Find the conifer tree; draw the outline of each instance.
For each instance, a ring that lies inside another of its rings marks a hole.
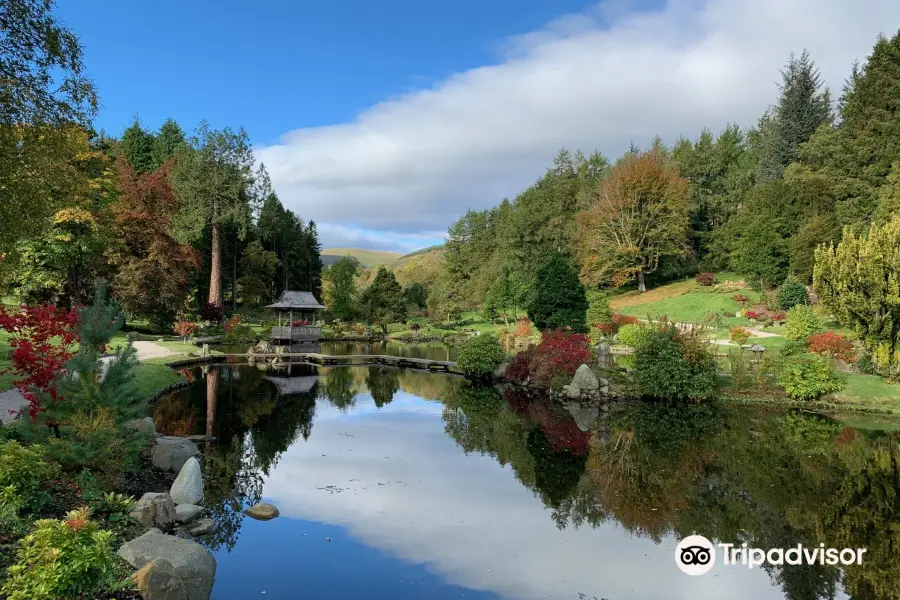
[[[144,129],[136,116],[132,123],[124,132],[120,144],[121,152],[137,174],[149,173],[159,166],[155,161],[155,137]]]
[[[163,165],[165,162],[175,155],[181,146],[186,143],[185,133],[175,120],[170,118],[164,122],[154,140],[153,150],[152,154],[153,158],[153,168],[156,169]]]
[[[555,253],[536,273],[534,286],[528,308],[528,316],[539,330],[555,329],[570,329],[576,332],[586,332],[586,314],[588,306],[585,289],[579,280],[577,271],[572,263],[561,253]]]

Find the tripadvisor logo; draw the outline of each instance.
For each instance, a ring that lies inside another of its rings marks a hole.
[[[866,548],[846,548],[842,549],[826,548],[823,543],[816,547],[805,547],[801,544],[790,548],[774,548],[767,551],[759,548],[750,548],[745,542],[739,546],[728,543],[718,543],[718,548],[708,539],[699,535],[691,535],[680,541],[675,550],[676,563],[680,570],[688,575],[697,576],[705,574],[716,564],[717,552],[721,555],[721,565],[741,565],[751,569],[765,565],[780,566],[785,564],[790,565],[861,565]]]

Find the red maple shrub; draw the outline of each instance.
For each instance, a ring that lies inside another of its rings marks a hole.
[[[698,285],[706,287],[713,286],[716,282],[715,274],[711,272],[703,272],[696,275],[695,280]]]
[[[856,358],[853,345],[851,341],[833,331],[828,331],[821,333],[813,334],[807,338],[807,347],[810,353],[827,355],[844,361],[850,363],[855,362]]]
[[[744,312],[744,316],[749,319],[754,320],[758,320],[764,315],[761,313],[756,311],[750,310]]]
[[[199,329],[198,325],[189,321],[182,320],[177,322],[173,327],[174,332],[182,338],[186,338],[190,336],[195,334]]]
[[[298,327],[305,326],[309,325],[309,321],[307,319],[303,319],[301,320],[294,320],[292,323],[292,327]]]
[[[62,399],[56,386],[64,373],[66,363],[72,358],[71,345],[77,341],[76,327],[78,319],[76,309],[65,310],[49,306],[22,306],[19,312],[13,313],[0,305],[0,327],[11,335],[8,343],[12,349],[10,356],[12,366],[6,372],[13,372],[18,378],[13,384],[22,394],[27,401],[29,415],[33,418],[45,410],[42,396],[54,403]]]
[[[772,321],[778,323],[782,323],[786,321],[786,314],[783,312],[776,312],[769,315]]]
[[[554,378],[559,375],[573,375],[580,365],[590,363],[592,357],[588,341],[584,334],[570,333],[557,330],[544,332],[541,342],[535,347],[514,356],[506,372],[507,380],[522,383],[526,377],[530,377],[535,386],[544,389],[549,389]]]
[[[616,335],[622,326],[632,324],[639,324],[641,320],[636,317],[620,314],[614,314],[609,322],[596,324],[596,326],[604,335],[611,336]]]
[[[234,315],[226,321],[224,325],[224,329],[226,333],[232,331],[232,329],[241,323],[241,317],[238,315]]]

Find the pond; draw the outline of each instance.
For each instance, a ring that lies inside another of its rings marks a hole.
[[[235,364],[189,369],[190,387],[160,400],[153,413],[158,429],[169,435],[208,434],[217,438],[203,447],[206,497],[218,530],[205,541],[219,563],[213,599],[300,598],[598,600],[724,597],[744,599],[895,598],[900,594],[900,441],[895,433],[847,426],[819,415],[713,405],[672,406],[634,402],[605,411],[532,400],[510,391],[470,387],[458,377],[382,367],[318,368],[302,365],[275,372]],[[759,548],[804,547],[868,548],[864,563],[843,568],[819,565],[749,567],[716,565],[709,575],[694,578],[679,571],[674,558],[677,541],[694,532],[718,541]],[[261,500],[277,505],[281,517],[261,523],[242,515],[242,508]]]
[[[356,342],[335,342],[331,341],[318,344],[306,344],[295,346],[291,350],[298,352],[309,352],[333,355],[357,355],[376,354],[447,361],[456,361],[458,354],[458,346],[439,342],[426,342],[414,344],[390,341]],[[246,354],[249,346],[245,344],[239,345],[216,345],[215,350],[230,354]]]

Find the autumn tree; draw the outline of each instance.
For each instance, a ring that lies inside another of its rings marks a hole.
[[[176,222],[181,238],[187,241],[200,239],[208,226],[211,231],[209,302],[220,306],[224,304],[222,252],[222,227],[226,224],[236,225],[239,237],[244,238],[250,223],[255,181],[258,176],[253,169],[254,162],[248,136],[243,129],[236,132],[228,128],[213,131],[204,121],[187,144],[179,150],[172,174],[173,187],[182,204]]]
[[[407,309],[402,290],[393,273],[382,266],[378,270],[375,278],[372,283],[362,294],[360,300],[361,309],[369,322],[377,322],[381,327],[383,332],[387,333],[387,325],[396,322],[405,322],[407,315]]]
[[[162,331],[169,328],[188,295],[193,273],[199,266],[199,257],[190,245],[179,243],[172,233],[172,219],[179,209],[180,204],[169,183],[169,177],[174,164],[171,160],[152,173],[139,175],[124,158],[120,157],[116,164],[118,172],[118,197],[112,208],[119,245],[109,258],[119,268],[112,284],[113,292],[125,310],[132,315],[144,317]]]
[[[657,268],[662,257],[684,255],[688,250],[688,200],[690,193],[689,183],[680,176],[672,164],[657,153],[649,152],[626,156],[595,189],[595,205],[577,215],[578,230],[576,245],[581,266],[582,279],[591,285],[607,281],[619,286],[636,279],[639,291],[645,292],[645,276]]]
[[[815,253],[814,286],[823,304],[831,310],[842,324],[853,329],[871,354],[873,364],[878,372],[893,379],[900,377],[900,216],[896,216],[884,226],[874,225],[865,232],[860,232],[851,227],[846,228],[840,243],[820,247]]]

